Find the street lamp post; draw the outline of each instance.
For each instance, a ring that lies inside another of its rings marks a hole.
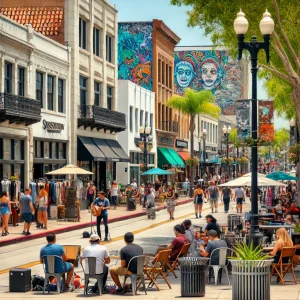
[[[222,130],[224,135],[224,136],[226,139],[226,156],[229,173],[229,177],[230,175],[230,168],[228,159],[229,157],[229,135],[231,131],[231,127],[229,124],[228,128],[225,124]]]
[[[148,151],[152,150],[150,149],[153,147],[149,144],[150,140],[151,128],[150,126],[141,126],[139,129],[141,144],[140,143],[140,148],[143,152],[144,156],[144,163],[145,171],[147,171],[148,165]],[[151,148],[149,147],[151,146]]]
[[[206,128],[204,128],[202,133],[203,145],[203,161],[205,167],[206,161],[206,142],[207,132]],[[203,174],[204,176],[204,171]]]
[[[258,52],[262,49],[265,50],[267,62],[269,62],[269,56],[270,36],[274,30],[274,23],[269,12],[267,11],[263,14],[263,18],[260,22],[260,29],[264,38],[264,42],[259,42],[254,35],[250,42],[245,42],[244,37],[248,29],[248,25],[249,25],[244,13],[241,10],[237,15],[237,17],[234,22],[234,29],[237,35],[238,41],[238,57],[240,61],[242,57],[242,52],[245,48],[250,53],[252,80],[252,139],[257,141],[258,135],[257,133],[258,129],[258,114],[257,91]],[[251,158],[252,165],[251,169],[252,173],[251,178],[251,195],[252,199],[251,204],[251,217],[250,238],[254,245],[258,245],[262,236],[259,231],[258,220],[258,202],[257,191],[258,185],[257,180],[258,152],[257,145],[252,145],[252,160]]]
[[[295,131],[296,124],[295,119],[291,119],[289,123],[290,127],[290,146],[292,146],[296,144],[297,143],[296,130]]]

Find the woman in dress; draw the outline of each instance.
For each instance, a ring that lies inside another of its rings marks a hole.
[[[174,188],[171,184],[168,188],[167,195],[166,194],[167,206],[167,210],[169,214],[170,218],[170,220],[174,220],[175,202],[175,198],[174,200],[175,194]]]
[[[196,218],[201,218],[202,216],[201,217],[203,202],[204,194],[200,184],[197,184],[196,188],[194,192],[194,200],[195,214]]]
[[[2,236],[5,236],[9,234],[8,229],[8,225],[9,217],[11,213],[11,206],[10,201],[9,201],[7,192],[3,191],[1,192],[0,203],[0,215],[2,222]]]
[[[48,216],[47,212],[48,204],[48,194],[44,188],[44,186],[40,186],[40,191],[38,195],[37,201],[38,209],[38,222],[42,225],[37,225],[38,228],[42,228],[47,229],[47,224]]]
[[[116,209],[118,196],[119,194],[119,187],[115,179],[112,184],[109,192],[111,197],[112,203],[113,208],[111,209]]]

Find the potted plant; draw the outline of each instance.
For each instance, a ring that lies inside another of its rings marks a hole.
[[[260,246],[255,247],[254,249],[252,241],[249,247],[245,242],[237,243],[237,245],[233,248],[235,252],[236,257],[230,257],[230,261],[232,265],[233,282],[232,289],[232,299],[237,299],[250,300],[254,299],[261,300],[270,300],[270,268],[272,261],[269,255],[264,254]]]

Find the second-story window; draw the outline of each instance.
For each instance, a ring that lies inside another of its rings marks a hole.
[[[86,105],[87,97],[87,78],[83,77],[84,76],[80,76],[80,105],[84,106]]]
[[[58,112],[63,113],[64,111],[64,83],[63,79],[58,79]]]
[[[36,100],[39,100],[41,103],[41,107],[43,107],[43,73],[39,72],[36,72]]]
[[[86,50],[87,48],[87,30],[86,21],[81,18],[79,18],[79,47]]]
[[[47,109],[53,111],[54,109],[54,77],[49,75],[48,74],[47,83]]]
[[[101,89],[100,91],[101,86],[100,82],[95,81],[94,84],[94,105],[99,106],[100,106],[100,101]]]
[[[100,30],[98,28],[94,27],[93,30],[93,54],[99,57],[100,57]]]
[[[107,86],[107,109],[112,110],[113,96],[113,88],[109,86]]]
[[[18,67],[18,94],[19,96],[23,96],[24,98],[25,90],[25,69],[22,67]]]
[[[10,93],[11,95],[12,91],[12,64],[8,62],[5,62],[5,93]]]
[[[113,37],[112,37],[108,35],[106,35],[106,61],[107,61],[111,63],[112,63],[113,57]]]

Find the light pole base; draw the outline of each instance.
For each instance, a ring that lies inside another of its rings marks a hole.
[[[253,243],[253,247],[256,248],[257,246],[262,244],[263,234],[261,232],[257,231],[253,232],[250,232],[249,240],[249,244],[250,246],[251,242]]]

